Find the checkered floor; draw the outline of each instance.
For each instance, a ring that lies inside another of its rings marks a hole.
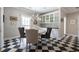
[[[31,45],[29,49],[27,47],[27,52],[75,52],[79,51],[79,46],[78,37],[68,36],[64,36],[59,40],[58,40],[54,38],[52,39],[53,38],[48,39],[42,38],[43,39],[38,39],[38,43],[33,45]],[[6,45],[0,50],[3,52],[26,52],[26,48],[20,49],[19,46],[20,48],[19,39],[20,38],[16,39],[18,38],[10,40],[5,40],[4,44]]]

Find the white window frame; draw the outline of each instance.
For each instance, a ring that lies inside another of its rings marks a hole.
[[[21,23],[22,27],[26,28],[24,29],[29,29],[31,25],[31,17],[30,16],[26,16],[22,15],[21,18]],[[24,20],[24,25],[22,22],[23,22],[23,17],[27,19],[27,22]],[[30,23],[27,24],[28,21]],[[26,22],[26,25],[25,23]]]

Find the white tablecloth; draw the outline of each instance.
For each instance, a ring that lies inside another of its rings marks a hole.
[[[50,37],[53,38],[57,38],[58,39],[59,38],[59,34],[58,29],[52,29]]]
[[[46,28],[40,28],[38,31],[39,32],[37,33],[44,34],[48,31],[47,30]]]

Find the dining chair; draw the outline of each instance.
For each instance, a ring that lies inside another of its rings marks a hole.
[[[52,28],[47,28],[47,32],[46,33],[41,35],[41,38],[50,38],[50,36]]]
[[[20,27],[18,28],[20,35],[20,45],[22,40],[23,42],[23,40],[21,39],[26,37],[24,31],[24,27]]]
[[[26,43],[27,43],[26,48],[28,47],[30,48],[30,44],[36,44],[38,42],[38,30],[35,30],[35,29],[28,29],[28,30],[26,30],[26,39],[27,39],[27,42]],[[29,43],[29,46],[28,46]],[[27,49],[26,50],[27,50]]]

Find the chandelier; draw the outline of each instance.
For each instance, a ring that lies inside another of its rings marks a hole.
[[[38,24],[39,19],[40,21],[39,15],[36,11],[35,12],[32,16],[33,24]]]

